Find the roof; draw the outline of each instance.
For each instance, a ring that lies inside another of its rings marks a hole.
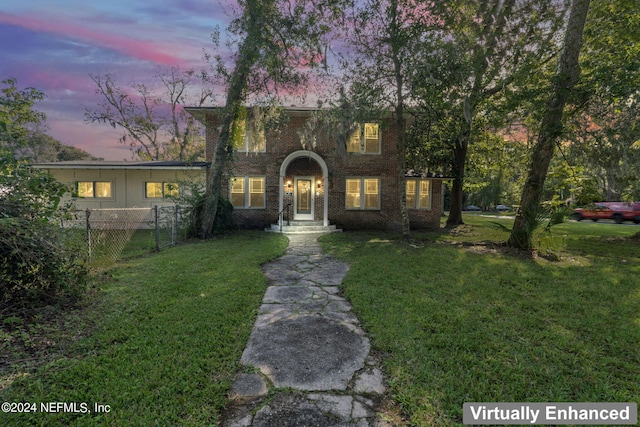
[[[187,106],[183,109],[190,114],[200,122],[204,124],[207,113],[217,111],[224,109],[225,108],[221,106],[199,107]],[[291,115],[308,115],[312,112],[322,110],[317,107],[310,107],[288,106],[279,106]]]
[[[32,166],[43,169],[127,169],[131,170],[136,169],[158,169],[181,170],[192,170],[205,169],[209,164],[205,162],[164,161],[112,161],[78,160],[76,161],[67,161],[39,163],[33,164]]]

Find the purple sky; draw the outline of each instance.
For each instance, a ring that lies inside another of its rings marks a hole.
[[[145,82],[159,66],[200,69],[203,65],[202,49],[213,50],[210,35],[217,24],[223,31],[229,19],[225,9],[230,3],[208,0],[59,0],[3,0],[0,4],[0,81],[13,76],[17,78],[19,88],[34,87],[48,95],[46,100],[37,104],[36,109],[47,114],[48,133],[63,143],[81,148],[96,156],[111,160],[131,159],[128,146],[116,142],[122,133],[105,124],[85,124],[84,119],[84,107],[95,107],[100,100],[94,93],[94,85],[87,74],[112,73],[121,86],[134,82]]]

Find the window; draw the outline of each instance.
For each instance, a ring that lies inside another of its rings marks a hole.
[[[265,177],[239,177],[237,178],[232,178],[230,184],[230,200],[234,208],[265,208]]]
[[[431,181],[422,179],[406,179],[406,206],[410,209],[431,209]]]
[[[243,119],[239,119],[237,122],[238,136],[234,141],[234,148],[240,152],[265,152],[266,150],[265,134],[264,129],[260,129],[260,125],[250,126],[249,122]]]
[[[156,198],[177,197],[179,194],[179,187],[177,183],[157,182],[145,182],[145,198]]]
[[[379,209],[379,178],[348,178],[346,181],[346,209]]]
[[[358,125],[357,129],[352,133],[347,142],[347,152],[355,153],[380,154],[380,128],[378,123],[365,123],[364,126]]]
[[[112,198],[112,183],[109,181],[81,181],[76,183],[77,193],[78,197],[89,198]]]

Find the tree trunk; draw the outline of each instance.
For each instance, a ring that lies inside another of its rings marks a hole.
[[[466,159],[471,129],[471,125],[465,121],[465,130],[459,135],[454,148],[454,163],[453,165],[454,179],[451,191],[451,203],[449,215],[446,222],[446,227],[449,228],[464,224],[462,217],[463,191],[463,184],[464,180]]]
[[[222,180],[227,160],[233,149],[232,144],[232,126],[240,108],[245,100],[247,83],[252,69],[258,60],[263,22],[260,19],[260,0],[247,1],[245,13],[249,13],[249,22],[253,24],[248,27],[248,33],[239,48],[235,67],[231,75],[230,83],[227,95],[226,103],[221,122],[221,129],[213,155],[212,164],[207,177],[205,202],[201,214],[201,223],[200,236],[204,239],[212,237],[212,230],[217,212],[218,202],[220,198]]]
[[[404,79],[403,66],[401,58],[400,26],[399,5],[397,0],[392,0],[390,9],[391,15],[390,33],[391,36],[389,40],[391,45],[394,69],[395,87],[396,94],[395,101],[395,117],[397,137],[397,169],[399,188],[402,236],[407,240],[410,235],[410,222],[406,204],[406,123],[404,115],[405,109]]]
[[[398,180],[399,184],[400,206],[402,226],[402,233],[404,238],[408,239],[410,235],[410,223],[406,203],[406,148],[405,121],[403,107],[400,103],[396,109],[397,144],[398,157],[397,166]]]
[[[528,250],[532,248],[532,235],[535,228],[537,214],[539,213],[544,184],[555,145],[562,132],[562,115],[571,90],[577,81],[580,73],[578,63],[583,31],[589,7],[590,0],[573,0],[569,20],[565,36],[564,43],[554,81],[552,97],[547,101],[545,114],[542,121],[541,128],[532,156],[527,177],[521,198],[520,209],[516,216],[513,228],[507,246]]]

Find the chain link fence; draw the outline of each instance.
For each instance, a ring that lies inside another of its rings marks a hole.
[[[111,264],[120,259],[136,256],[159,250],[168,246],[175,245],[180,237],[181,211],[179,205],[157,206],[145,208],[86,209],[77,211],[73,218],[62,223],[63,228],[76,230],[85,234],[89,259],[93,266],[99,266]]]

